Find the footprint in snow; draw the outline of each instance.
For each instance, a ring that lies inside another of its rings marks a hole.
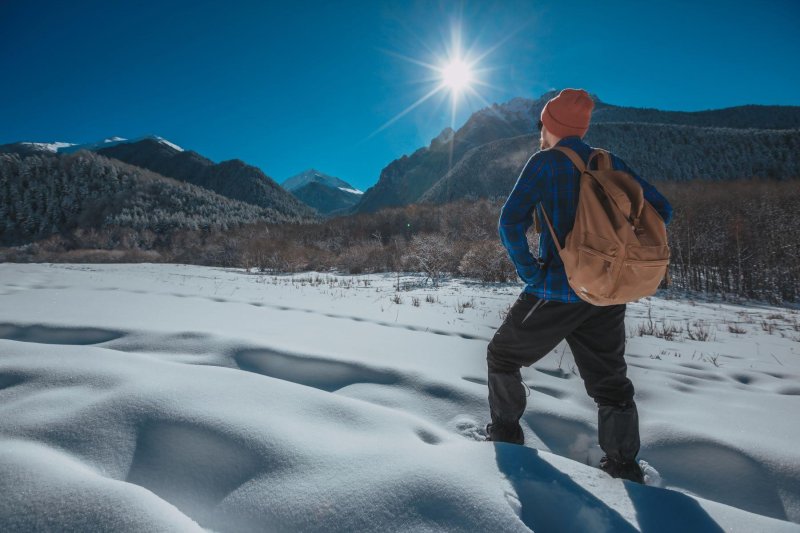
[[[484,428],[484,425],[480,424],[473,418],[467,415],[459,415],[448,423],[448,427],[454,427],[455,431],[462,436],[468,439],[478,441],[485,441],[486,435]]]

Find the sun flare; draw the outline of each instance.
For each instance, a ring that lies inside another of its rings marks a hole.
[[[470,65],[460,59],[455,59],[442,67],[441,72],[442,83],[452,91],[458,93],[465,89],[469,88],[474,76]]]

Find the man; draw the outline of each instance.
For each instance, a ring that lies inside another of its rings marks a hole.
[[[491,420],[486,429],[488,440],[523,444],[524,438],[519,421],[526,407],[526,388],[521,379],[520,368],[537,362],[565,338],[570,347],[587,392],[598,404],[598,430],[600,446],[605,453],[600,466],[612,476],[643,482],[643,474],[635,459],[640,447],[638,414],[634,398],[634,387],[626,375],[625,350],[625,305],[595,306],[580,299],[568,284],[565,269],[548,230],[540,233],[539,260],[532,257],[526,235],[536,208],[539,220],[543,220],[540,202],[548,214],[561,245],[573,226],[577,208],[580,172],[563,152],[548,149],[561,145],[571,148],[586,162],[593,148],[581,141],[588,129],[594,102],[585,90],[564,89],[544,106],[539,122],[541,149],[528,160],[502,209],[498,228],[501,239],[526,286],[489,344],[487,350],[489,400]],[[631,173],[643,188],[645,197],[667,223],[672,217],[672,208],[665,198],[651,185],[640,178],[618,157],[611,154],[613,168]]]

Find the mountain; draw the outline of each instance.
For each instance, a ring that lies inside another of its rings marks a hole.
[[[304,203],[324,215],[329,215],[345,211],[354,206],[359,202],[363,193],[348,183],[338,178],[324,174],[312,168],[289,178],[282,183],[283,187]]]
[[[121,162],[89,151],[80,151],[73,154],[42,153],[24,156],[6,153],[0,155],[0,244],[13,246],[30,242],[58,232],[85,231],[93,229],[118,228],[151,232],[162,237],[177,229],[225,229],[230,226],[253,222],[283,223],[288,222],[303,222],[309,219],[296,215],[291,216],[274,210],[231,199],[195,185],[162,176],[148,170]],[[121,232],[125,239],[134,238],[130,232]]]
[[[56,153],[63,149],[73,146],[75,145],[71,143],[61,142],[42,143],[44,142],[18,142],[14,143],[0,145],[0,153],[12,153],[24,156],[28,155],[46,153]]]
[[[471,149],[498,139],[519,136],[533,131],[537,120],[536,105],[540,109],[551,96],[547,93],[537,101],[516,98],[502,105],[494,105],[474,113],[461,128],[456,131],[446,128],[425,147],[419,149],[409,156],[405,155],[391,163],[383,169],[376,185],[366,191],[361,201],[354,209],[358,212],[372,212],[384,207],[410,204],[416,201]]]
[[[98,142],[79,144],[64,142],[53,142],[49,143],[37,142],[20,142],[3,145],[0,145],[0,153],[16,153],[20,155],[27,155],[35,153],[73,153],[80,150],[89,150],[93,151],[123,143],[132,143],[147,139],[152,139],[172,147],[179,151],[183,151],[183,149],[161,137],[152,135],[148,135],[131,140],[121,137],[116,136],[104,139]]]
[[[705,127],[722,127],[742,129],[800,129],[800,106],[790,106],[748,105],[711,110],[685,112],[687,111],[668,111],[651,108],[637,108],[602,104],[595,107],[592,116],[592,123],[611,122],[657,123]]]
[[[527,135],[515,137],[494,141],[468,151],[462,158],[444,177],[439,180],[419,198],[418,202],[445,203],[464,198],[468,199],[503,196],[509,193],[521,169],[534,151],[533,147],[539,136]]]
[[[102,148],[113,146],[123,143],[135,142],[142,139],[149,138],[166,143],[173,144],[160,137],[154,136],[147,136],[132,140],[127,139],[122,137],[114,136],[95,143],[81,144],[73,144],[62,148],[57,151],[60,153],[72,153],[82,149],[96,151]]]
[[[287,179],[281,185],[287,190],[292,192],[312,182],[321,184],[329,187],[347,189],[357,193],[361,192],[348,183],[338,178],[323,173],[315,169],[311,168]]]
[[[705,128],[681,125],[637,123],[601,123],[591,126],[584,140],[590,145],[600,147],[613,147],[612,151],[626,161],[635,172],[647,180],[665,180],[684,181],[693,179],[722,180],[746,177],[781,179],[795,179],[800,177],[800,130],[751,130],[727,128]],[[527,159],[538,150],[539,136],[531,134],[495,141],[470,150],[446,175],[420,197],[419,202],[445,203],[463,198],[504,197],[510,192]]]
[[[301,218],[314,216],[313,211],[282,188],[278,184],[256,167],[249,165],[238,159],[224,161],[217,164],[194,151],[182,149],[164,139],[148,137],[134,142],[123,142],[97,149],[97,153],[182,181],[205,188],[226,197],[273,210],[288,218]]]
[[[438,181],[450,173],[465,174],[465,168],[455,171],[461,160],[472,150],[496,141],[532,134],[530,155],[538,147],[536,123],[543,107],[558,91],[550,91],[535,99],[516,98],[502,104],[494,104],[473,114],[461,128],[454,132],[440,134],[430,144],[392,162],[383,169],[377,183],[365,192],[361,202],[353,210],[357,212],[371,212],[383,207],[405,205],[425,199],[447,197],[454,184],[452,178],[428,193]],[[800,129],[800,106],[767,106],[751,105],[704,111],[687,112],[618,106],[602,102],[596,95],[592,95],[595,104],[590,131],[604,123],[628,123],[629,131],[638,126],[659,124],[698,128],[737,129],[746,137],[754,130],[784,130],[790,132]],[[510,142],[510,153],[503,155],[501,145],[489,147],[481,157],[492,159],[503,165],[513,165],[521,156],[513,153],[520,148],[516,143]],[[692,172],[678,157],[659,172],[665,175],[689,176]],[[783,165],[781,160],[769,160],[768,155],[762,167],[781,176],[792,169],[794,164]],[[632,164],[647,157],[657,143],[628,154]],[[702,146],[706,143],[700,130],[689,136]],[[608,139],[610,149],[620,151],[613,143],[615,139]],[[652,142],[660,141],[658,135],[645,137]],[[464,194],[474,194],[468,187]],[[656,132],[658,128],[645,131]]]
[[[237,159],[216,163],[191,150],[187,150],[159,136],[149,135],[131,140],[120,137],[111,137],[95,143],[77,144],[60,142],[48,143],[19,142],[0,146],[0,153],[14,153],[24,156],[33,154],[72,153],[82,150],[89,150],[154,172],[169,177],[205,188],[226,197],[276,211],[287,219],[315,217],[313,210],[290,194],[259,169]]]
[[[363,193],[359,192],[352,192],[355,190],[349,188],[345,189],[336,187],[330,187],[318,182],[310,182],[305,185],[293,191],[292,194],[301,201],[323,215],[332,215],[342,213],[355,206],[359,201]]]

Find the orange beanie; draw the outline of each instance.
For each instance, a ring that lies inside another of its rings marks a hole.
[[[540,117],[545,128],[555,136],[560,138],[577,135],[582,138],[586,133],[589,126],[592,111],[594,107],[594,102],[585,90],[565,88],[557,96],[551,99],[545,104]]]

